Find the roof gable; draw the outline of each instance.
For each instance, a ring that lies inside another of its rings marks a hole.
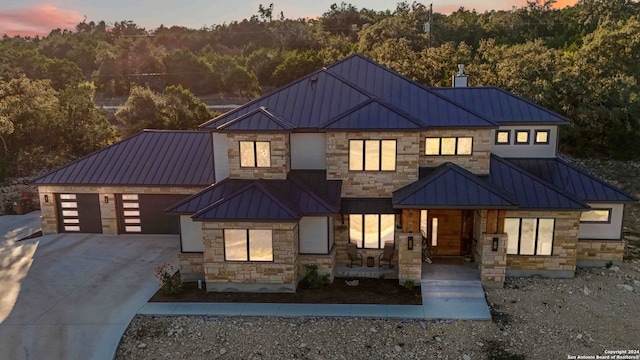
[[[276,131],[289,130],[294,128],[293,125],[274,113],[268,110],[263,106],[261,106],[253,110],[224,124],[220,125],[215,129],[220,130],[230,131],[234,130],[239,131],[255,129],[259,129],[263,131]]]
[[[321,128],[332,129],[377,129],[392,130],[400,128],[405,129],[418,129],[426,127],[415,119],[375,100],[370,100],[326,123],[320,125]]]

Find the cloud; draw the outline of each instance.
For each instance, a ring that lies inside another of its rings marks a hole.
[[[0,35],[5,34],[9,36],[21,35],[22,36],[34,36],[38,35],[43,36],[49,34],[52,29],[60,28],[63,29],[72,29],[79,23],[83,21],[84,17],[76,11],[60,9],[52,5],[46,4],[41,4],[33,6],[9,10],[0,10]]]

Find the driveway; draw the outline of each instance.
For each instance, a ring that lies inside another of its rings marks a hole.
[[[154,274],[155,267],[166,262],[176,265],[179,248],[179,237],[174,235],[121,235],[83,234],[55,234],[18,242],[8,236],[0,237],[0,314],[0,359],[112,359],[121,337],[133,317],[159,287]],[[5,230],[0,222],[0,230]]]

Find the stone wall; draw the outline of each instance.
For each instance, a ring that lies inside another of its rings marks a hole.
[[[316,265],[318,268],[318,274],[323,275],[328,274],[329,276],[330,282],[333,282],[334,276],[334,270],[336,263],[336,246],[334,246],[330,254],[324,255],[298,255],[299,268],[298,271],[301,277],[302,276],[306,275],[306,270],[305,265]]]
[[[596,266],[596,267],[605,266],[609,261],[614,262],[621,262],[623,259],[625,246],[624,242],[620,240],[616,241],[610,240],[579,240],[577,244],[577,266],[581,267]]]
[[[258,292],[294,292],[297,285],[299,264],[297,255],[298,247],[298,223],[288,223],[205,222],[203,227],[204,245],[204,271],[208,291],[235,291]],[[273,231],[273,261],[267,262],[233,261],[225,261],[223,231],[225,229],[269,229]]]
[[[420,233],[398,233],[396,237],[396,250],[399,252],[398,257],[398,277],[400,284],[403,284],[407,281],[412,281],[417,285],[420,283],[422,275],[422,245],[421,241],[422,237]],[[408,250],[408,238],[413,235],[414,241],[414,245],[412,250]]]
[[[486,286],[493,287],[502,287],[505,280],[507,260],[507,234],[487,234],[483,233],[477,241],[476,250],[478,257],[476,260],[480,274],[481,280]],[[493,239],[498,238],[498,246],[497,251],[493,251]]]
[[[229,178],[250,179],[286,179],[288,173],[290,169],[290,145],[289,134],[283,133],[263,133],[243,134],[227,133],[228,145],[228,156]],[[240,141],[270,141],[271,163],[271,167],[240,167]]]
[[[391,197],[394,190],[418,180],[419,170],[419,133],[383,132],[328,132],[327,137],[327,180],[342,180],[342,197]],[[349,140],[369,140],[367,139],[386,140],[396,140],[396,171],[349,171]]]
[[[491,129],[437,129],[433,130],[424,131],[420,134],[419,149],[420,158],[419,167],[434,167],[446,162],[451,162],[475,174],[488,174],[490,165],[491,133]],[[463,155],[447,156],[429,156],[425,155],[425,141],[426,137],[473,137],[473,142],[472,155],[468,156]]]
[[[62,186],[58,185],[56,186],[38,186],[42,223],[42,228],[43,234],[57,233],[58,229],[56,194],[63,193],[91,193],[99,195],[100,208],[102,223],[102,232],[106,234],[118,234],[118,228],[116,204],[115,198],[116,194],[177,194],[192,195],[202,190],[204,186],[180,187],[156,186],[106,186],[76,185]],[[105,195],[109,199],[108,204],[104,202]],[[44,199],[47,194],[49,201],[46,203]]]
[[[204,253],[179,253],[179,268],[181,280],[187,282],[191,281],[204,280]]]
[[[525,275],[529,275],[554,276],[548,271],[560,271],[556,274],[560,277],[572,277],[576,267],[577,247],[577,238],[580,214],[578,211],[506,211],[506,218],[516,217],[527,218],[555,218],[555,230],[553,243],[552,256],[546,256],[540,255],[534,256],[512,255],[507,255],[507,275],[519,276],[520,274]],[[525,270],[523,271],[510,271],[512,270]]]

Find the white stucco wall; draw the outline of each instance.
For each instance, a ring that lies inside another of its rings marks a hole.
[[[322,170],[326,169],[326,137],[324,133],[315,133],[311,134],[307,133],[293,133],[290,135],[291,151],[291,169],[310,170]]]
[[[180,215],[181,237],[181,242],[182,252],[204,252],[203,236],[202,227],[203,222],[194,222],[189,215]]]
[[[594,209],[601,209],[612,208],[610,223],[580,223],[579,227],[578,238],[581,239],[620,239],[621,235],[624,206],[623,204],[613,204],[591,203],[587,203]]]
[[[300,220],[299,227],[299,252],[302,254],[327,254],[329,249],[328,244],[329,238],[327,217],[304,217]]]
[[[499,130],[510,130],[510,144],[498,145],[495,143],[496,137],[496,130],[491,130],[491,152],[499,156],[507,158],[544,158],[555,157],[556,153],[558,138],[558,127],[554,125],[548,125],[546,126],[500,126]],[[515,144],[515,130],[529,130],[529,144]],[[535,144],[535,130],[549,130],[549,144]]]
[[[228,177],[229,175],[229,165],[228,160],[229,156],[228,151],[228,146],[227,135],[223,133],[213,133],[213,147],[214,157],[215,173],[215,177],[216,183]]]

